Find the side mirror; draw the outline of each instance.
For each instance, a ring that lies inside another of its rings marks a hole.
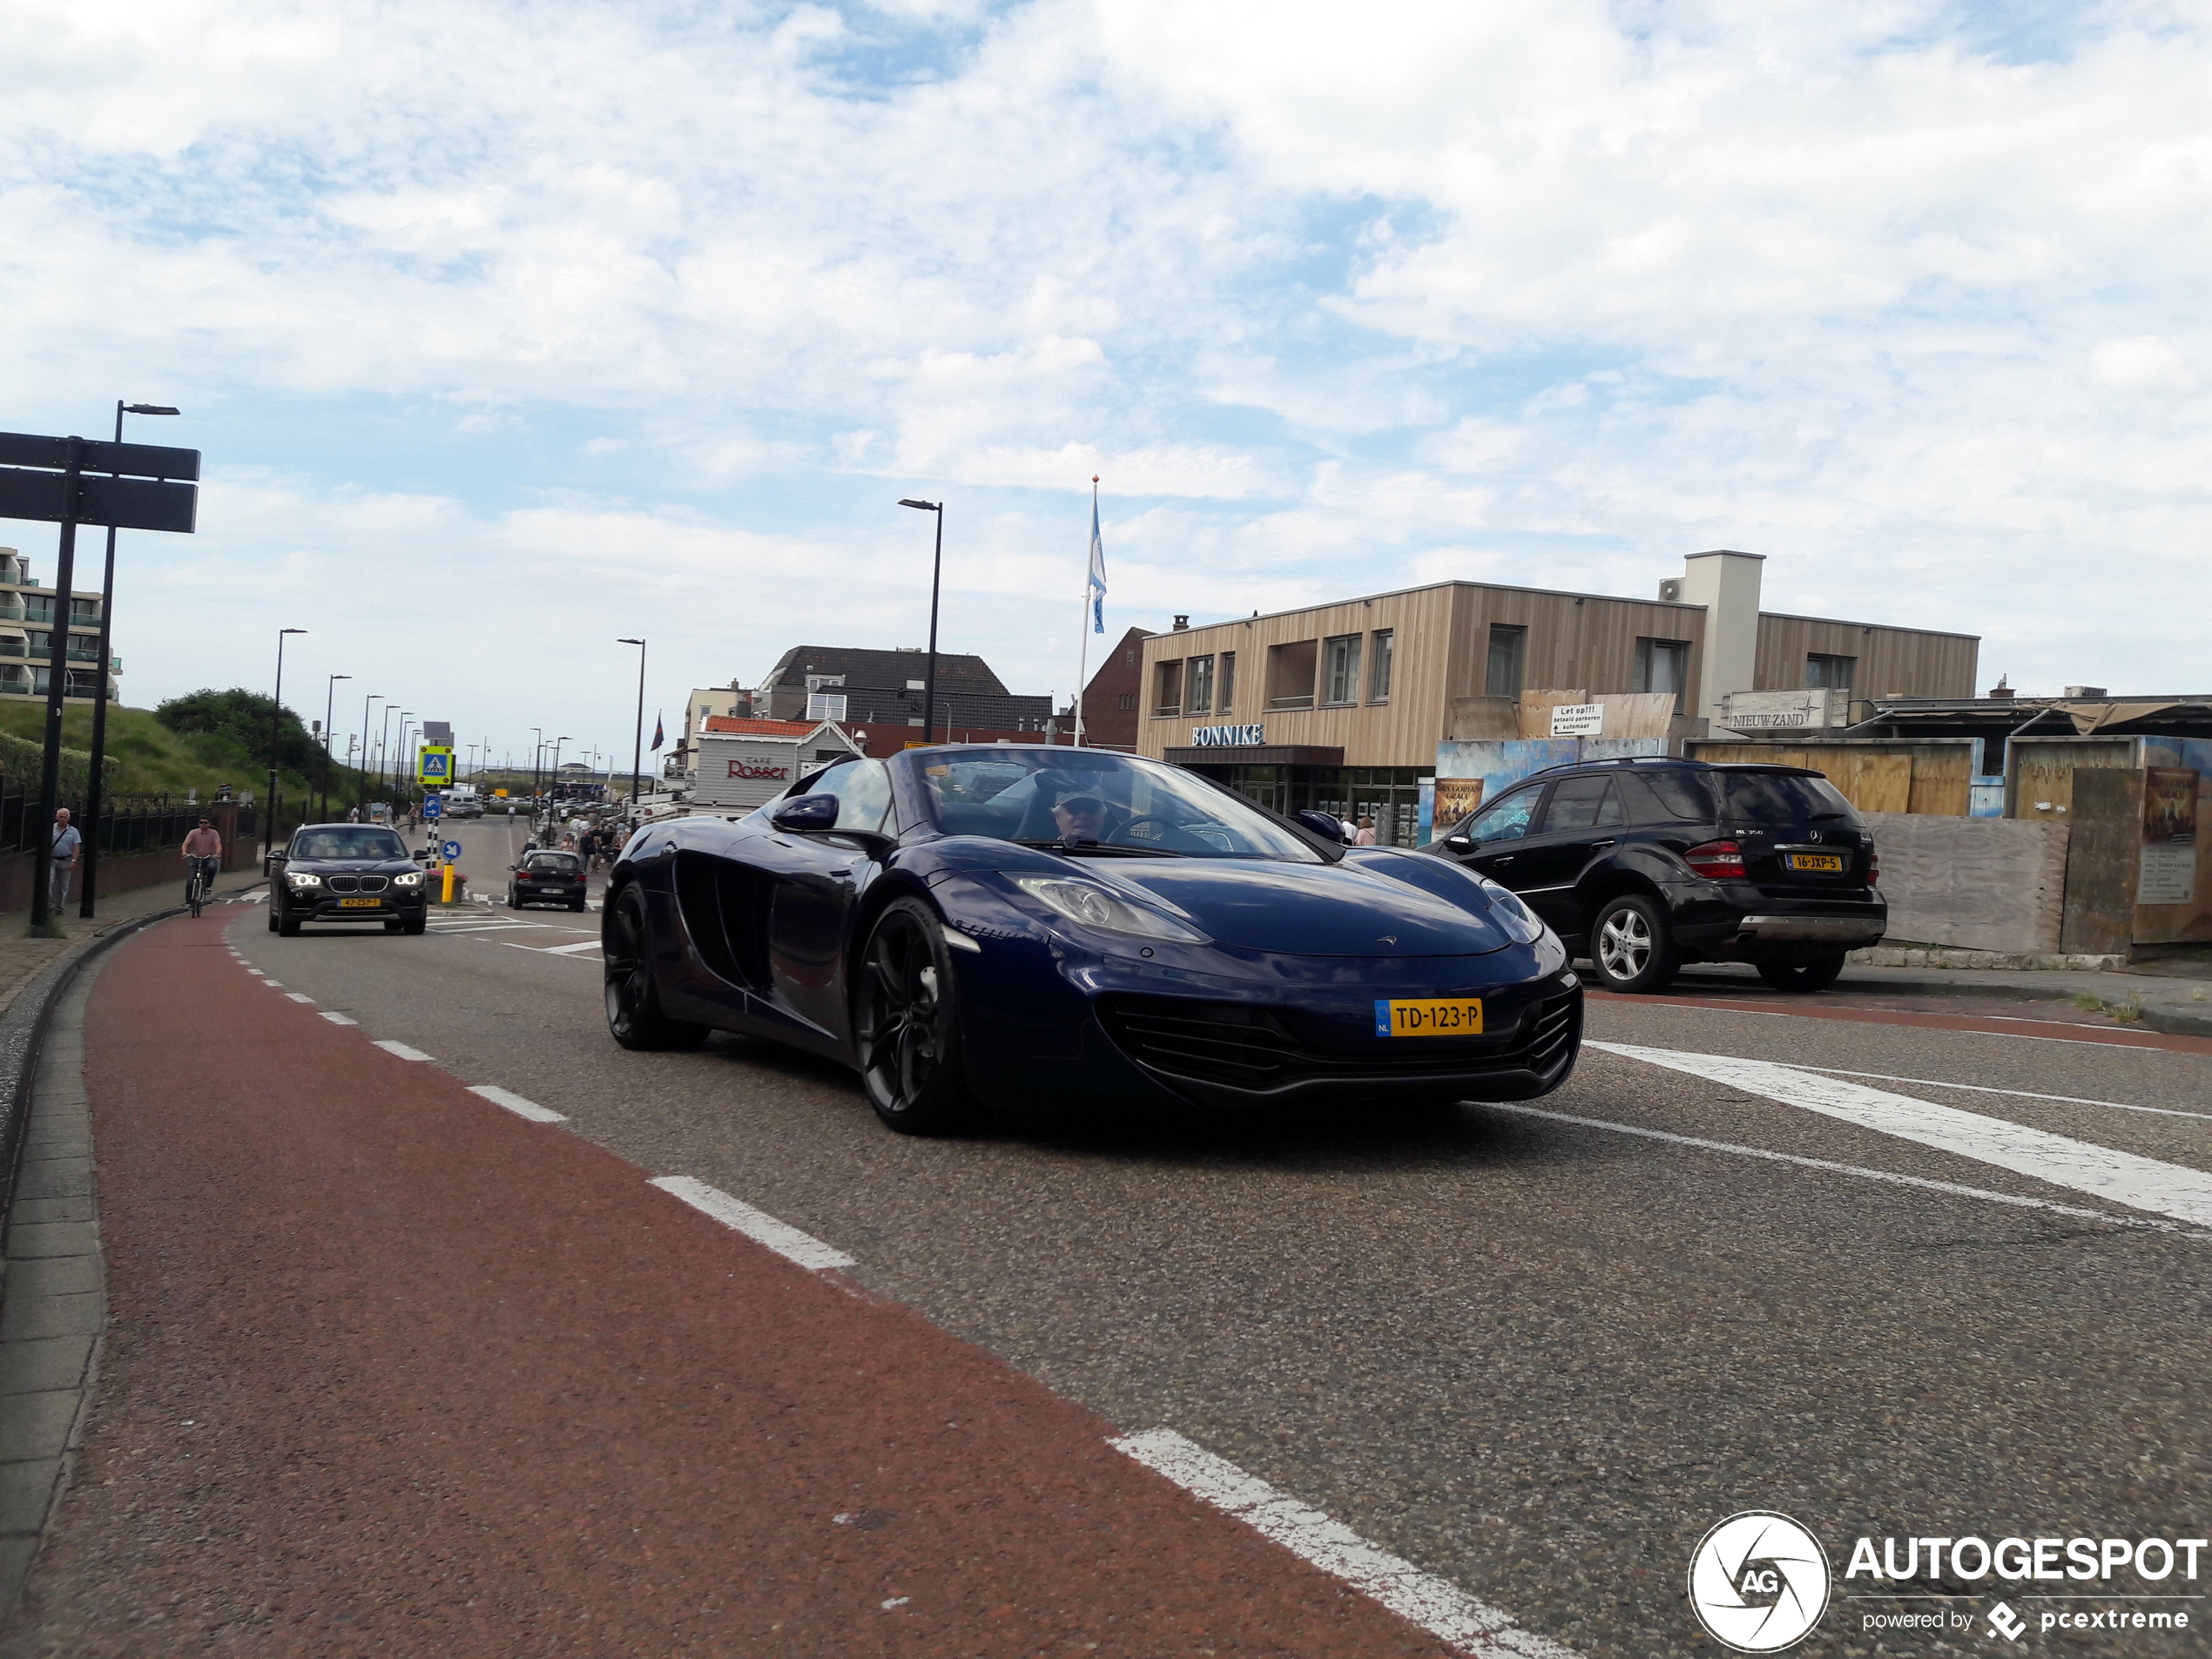
[[[834,829],[838,817],[839,803],[835,795],[807,793],[788,800],[772,813],[771,823],[776,830],[790,833],[817,833]]]
[[[1478,844],[1473,837],[1464,833],[1455,833],[1447,837],[1443,845],[1450,851],[1456,853],[1470,853]]]

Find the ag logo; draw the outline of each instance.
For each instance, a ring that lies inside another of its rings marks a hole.
[[[1694,1551],[1689,1575],[1689,1595],[1694,1611],[1708,1633],[1728,1648],[1747,1653],[1770,1653],[1795,1644],[1811,1630],[1824,1609],[1830,1591],[1830,1569],[1824,1550],[1810,1532],[1788,1517],[1771,1512],[1749,1511],[1731,1516],[1710,1530]]]

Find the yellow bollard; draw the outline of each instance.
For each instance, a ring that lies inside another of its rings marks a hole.
[[[442,904],[450,905],[454,900],[454,866],[448,862],[444,867],[442,878],[442,889],[441,900]]]

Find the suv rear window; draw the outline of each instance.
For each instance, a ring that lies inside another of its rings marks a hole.
[[[1757,823],[1792,823],[1817,819],[1841,819],[1856,824],[1859,820],[1847,799],[1824,778],[1791,773],[1723,772],[1720,774],[1730,818]]]
[[[579,860],[576,856],[564,853],[538,853],[526,856],[523,867],[527,871],[563,874],[573,873],[579,867]]]
[[[1660,816],[1669,816],[1683,822],[1711,824],[1718,817],[1706,772],[1655,769],[1640,772],[1623,772],[1621,782],[1632,793],[1640,786],[1656,803],[1657,813],[1653,813],[1649,806],[1631,802],[1631,811],[1636,821],[1649,822]]]

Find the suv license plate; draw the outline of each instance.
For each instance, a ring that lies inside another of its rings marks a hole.
[[[1794,872],[1841,873],[1845,867],[1842,855],[1831,853],[1791,853],[1784,856],[1786,867]]]
[[[340,899],[339,903],[341,908],[373,908],[381,907],[381,900],[374,897],[348,897]]]
[[[1378,1000],[1375,1001],[1376,1035],[1379,1037],[1462,1036],[1483,1034],[1483,1009],[1480,999]]]

